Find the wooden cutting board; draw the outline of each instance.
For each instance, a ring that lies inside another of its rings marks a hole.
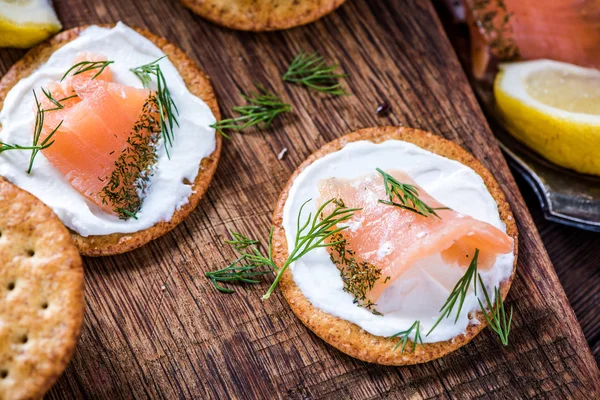
[[[82,336],[74,359],[47,398],[295,398],[455,398],[478,397],[507,398],[600,398],[600,374],[522,199],[430,3],[423,0],[353,0],[318,23],[284,32],[260,34],[237,32],[215,26],[190,13],[174,0],[125,1],[121,0],[59,0],[54,2],[65,28],[94,23],[111,23],[121,20],[130,25],[147,28],[180,46],[211,76],[225,117],[234,105],[243,103],[238,92],[253,89],[253,82],[260,82],[293,104],[295,111],[276,121],[270,130],[250,130],[225,144],[221,162],[209,193],[191,217],[173,232],[143,248],[122,256],[85,260],[87,308]],[[223,242],[229,228],[266,240],[276,198],[294,168],[323,144],[353,130],[374,125],[406,125],[435,132],[463,145],[488,167],[503,186],[513,208],[521,233],[518,274],[507,301],[516,309],[509,347],[503,347],[495,335],[487,329],[471,343],[450,355],[424,365],[397,368],[372,365],[354,360],[322,342],[297,320],[278,291],[266,302],[259,300],[269,283],[240,287],[234,295],[219,294],[204,277],[205,271],[224,267],[235,255]],[[345,81],[353,96],[334,98],[282,83],[280,76],[296,52],[316,50],[340,63],[349,76]],[[24,53],[16,50],[0,50],[0,72],[4,73]],[[376,117],[375,108],[384,101],[392,106],[390,117]],[[285,147],[289,151],[281,162],[276,155]]]

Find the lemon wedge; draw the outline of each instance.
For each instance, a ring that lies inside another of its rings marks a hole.
[[[565,63],[547,60],[532,61],[502,64],[494,83],[494,92],[497,109],[508,131],[519,140],[555,164],[584,173],[600,175],[600,70],[585,68]]]
[[[28,48],[46,39],[63,28],[62,27],[49,0],[0,0],[0,47],[11,47]]]

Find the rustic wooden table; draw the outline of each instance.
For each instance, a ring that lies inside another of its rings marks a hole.
[[[211,76],[224,114],[241,101],[237,92],[251,89],[255,80],[268,86],[294,105],[295,113],[283,116],[269,131],[251,131],[225,144],[222,159],[210,191],[193,215],[173,232],[139,250],[117,257],[85,260],[87,308],[82,336],[73,361],[47,398],[333,398],[455,398],[478,397],[509,398],[600,398],[600,373],[528,211],[488,127],[431,3],[424,0],[351,0],[332,15],[307,27],[269,34],[240,33],[217,27],[188,12],[174,0],[125,1],[121,0],[59,0],[54,2],[66,28],[93,23],[123,22],[147,28],[177,44]],[[510,346],[504,348],[488,329],[461,349],[441,359],[423,365],[395,368],[367,364],[350,358],[328,346],[298,322],[279,293],[266,302],[259,300],[268,283],[239,288],[235,295],[218,294],[202,275],[205,271],[225,265],[234,255],[222,242],[229,227],[266,240],[273,205],[292,170],[317,147],[356,128],[387,124],[402,124],[430,130],[458,142],[477,156],[494,174],[505,189],[521,231],[518,273],[507,302],[516,308]],[[280,74],[298,50],[317,51],[340,62],[349,76],[346,81],[353,96],[330,98],[281,83]],[[592,235],[562,228],[550,228],[538,217],[552,254],[568,289],[584,284],[580,278],[598,281]],[[571,297],[597,350],[597,292],[589,291],[586,299],[582,297],[583,288]],[[0,53],[0,72],[5,72],[24,52],[3,49]],[[394,107],[389,117],[378,119],[373,110],[384,100]],[[290,150],[281,162],[276,156],[284,146]],[[587,246],[580,249],[578,241],[587,241]]]

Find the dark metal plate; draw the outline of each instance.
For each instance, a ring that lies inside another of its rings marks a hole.
[[[600,232],[600,177],[581,174],[560,167],[546,160],[515,139],[497,124],[491,124],[501,147],[513,169],[519,172],[533,188],[541,204],[545,217],[549,220],[584,229]]]
[[[491,79],[486,82],[472,82],[476,93],[482,104],[494,133],[513,170],[518,171],[533,188],[539,200],[546,219],[567,225],[583,229],[600,232],[600,177],[582,174],[556,165],[547,160],[514,138],[502,126],[501,119],[496,115],[491,87]]]

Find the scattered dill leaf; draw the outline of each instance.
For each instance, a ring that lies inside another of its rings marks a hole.
[[[90,79],[94,79],[100,75],[109,65],[114,63],[114,61],[81,61],[70,68],[63,76],[60,81],[61,83],[69,74],[69,73],[73,72],[73,76],[89,71],[94,70],[98,70],[94,76]]]
[[[246,105],[233,107],[233,111],[241,115],[237,117],[221,120],[210,126],[215,129],[226,138],[231,139],[224,131],[227,130],[233,130],[240,131],[251,126],[257,125],[260,127],[268,128],[271,124],[275,117],[282,113],[292,111],[292,105],[285,103],[277,96],[268,91],[261,84],[255,84],[258,89],[257,93],[252,92],[247,95],[242,93],[241,96],[249,103]]]
[[[226,240],[225,243],[233,246],[236,251],[240,252],[251,246],[258,245],[261,243],[257,240],[251,239],[237,232],[230,230],[230,234],[232,235],[232,240]]]
[[[477,266],[479,249],[476,249],[472,260],[464,275],[456,284],[445,303],[440,310],[441,314],[437,321],[426,335],[427,336],[434,330],[443,319],[449,317],[458,301],[458,307],[456,310],[456,317],[454,322],[457,322],[468,291],[472,281],[473,282],[474,292],[476,295],[477,284],[476,286]]]
[[[401,353],[403,353],[407,344],[410,339],[410,334],[415,330],[412,351],[414,353],[416,349],[417,343],[423,344],[423,343],[420,331],[420,321],[417,320],[412,324],[410,328],[404,331],[399,332],[391,336],[389,339],[400,338],[393,350],[394,351],[398,349],[401,345]]]
[[[267,254],[263,255],[258,248],[259,242],[243,235],[232,231],[232,239],[225,243],[232,245],[241,256],[224,269],[207,273],[206,275],[217,289],[226,293],[231,293],[229,289],[221,287],[217,282],[247,282],[248,279],[255,283],[252,277],[256,275],[261,275],[265,272],[257,269],[264,267],[276,274],[275,280],[262,298],[264,300],[268,299],[275,289],[289,265],[316,248],[334,246],[336,242],[325,243],[326,240],[347,227],[337,227],[337,224],[346,221],[351,218],[358,209],[348,208],[342,202],[335,199],[330,199],[319,207],[315,214],[310,213],[303,223],[303,208],[312,200],[306,201],[300,208],[297,218],[297,233],[294,242],[294,247],[280,269],[273,259],[273,226],[270,232]],[[333,202],[335,209],[328,216],[323,216],[324,209]],[[248,264],[241,264],[242,260]]]
[[[205,273],[205,276],[210,279],[214,287],[223,293],[234,293],[234,289],[227,288],[221,285],[220,282],[235,283],[252,283],[250,284],[260,283],[261,281],[252,278],[272,272],[269,270],[256,270],[258,266],[252,265],[244,265],[239,263],[245,258],[241,257],[227,267],[219,270]]]
[[[335,73],[339,66],[338,64],[332,65],[328,65],[324,58],[316,52],[310,55],[301,51],[294,59],[285,73],[282,78],[284,81],[301,84],[316,90],[329,94],[340,96],[348,94],[338,81],[339,78],[343,78],[348,75]]]
[[[513,309],[511,306],[510,314],[507,319],[507,314],[505,310],[502,294],[498,286],[496,286],[494,290],[495,298],[494,305],[490,300],[487,290],[483,282],[480,274],[477,274],[487,305],[487,309],[489,309],[489,315],[480,299],[478,297],[478,302],[486,320],[491,329],[498,334],[503,345],[508,346],[508,338],[511,326],[513,314]]]
[[[237,259],[226,267],[222,269],[214,271],[206,272],[205,276],[210,279],[214,287],[218,290],[224,293],[234,293],[233,289],[223,287],[219,282],[234,283],[259,283],[256,277],[272,272],[277,267],[272,260],[272,247],[269,248],[269,253],[268,257],[263,256],[258,247],[260,243],[256,240],[250,239],[240,233],[230,230],[232,240],[226,240],[225,243],[232,245],[239,255]],[[271,230],[269,244],[271,246],[273,230]],[[262,268],[267,267],[267,269]]]
[[[436,211],[437,210],[446,210],[450,208],[444,207],[432,208],[419,199],[419,195],[417,187],[413,185],[401,183],[393,177],[382,170],[378,168],[376,170],[382,175],[387,196],[389,196],[389,201],[385,200],[379,200],[380,203],[397,207],[411,211],[426,217],[431,215],[440,218]]]
[[[173,145],[174,137],[173,129],[175,125],[179,126],[177,119],[175,114],[179,115],[178,108],[173,100],[165,78],[160,66],[159,62],[167,56],[164,56],[152,62],[132,69],[131,70],[140,80],[144,87],[148,87],[152,81],[152,76],[156,77],[157,89],[157,98],[160,114],[161,129],[165,143],[166,155],[170,158],[168,147]]]

